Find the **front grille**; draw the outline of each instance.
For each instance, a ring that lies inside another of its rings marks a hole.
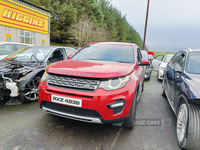
[[[100,80],[90,79],[80,78],[76,77],[72,77],[56,75],[49,75],[47,79],[48,86],[49,85],[51,85],[61,87],[72,89],[78,89],[90,91],[95,91],[97,89],[100,82]]]
[[[54,103],[46,101],[42,101],[41,103],[41,107],[46,107],[46,108],[61,112],[70,114],[75,115],[87,117],[101,118],[100,114],[96,111],[88,109],[79,108],[65,105]]]

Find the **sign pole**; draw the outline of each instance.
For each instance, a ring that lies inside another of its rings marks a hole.
[[[144,34],[143,45],[143,49],[145,49],[145,45],[146,35],[147,28],[148,16],[149,8],[149,4],[150,0],[148,0],[147,9],[146,15],[145,28]]]

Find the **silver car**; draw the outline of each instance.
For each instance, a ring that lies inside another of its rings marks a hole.
[[[20,49],[17,51],[7,56],[7,57],[0,61],[1,64],[0,69],[0,100],[3,100],[4,96],[10,96],[11,100],[6,103],[6,105],[19,105],[23,103],[24,102],[30,102],[37,101],[38,97],[38,86],[41,78],[47,66],[58,61],[61,61],[67,59],[76,53],[76,52],[73,48],[69,47],[55,46],[30,46],[32,47],[27,47]]]
[[[163,59],[159,65],[157,75],[157,79],[158,81],[162,81],[163,79],[163,74],[166,67],[169,61],[170,61],[174,54],[167,54]]]
[[[20,49],[25,47],[34,46],[34,45],[22,43],[12,42],[6,42],[0,41],[0,60],[3,59],[10,54]]]
[[[148,80],[146,81],[150,80],[151,75],[153,68],[152,62],[153,56],[148,54],[149,53],[145,50],[141,50],[142,56],[144,58],[148,60],[149,60],[150,64],[149,66],[146,66],[145,71],[145,80]]]

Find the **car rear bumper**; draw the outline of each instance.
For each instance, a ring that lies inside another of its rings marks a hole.
[[[163,76],[164,72],[163,70],[159,69],[158,74],[158,79],[163,80]]]

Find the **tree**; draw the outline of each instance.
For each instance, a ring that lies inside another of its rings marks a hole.
[[[28,0],[28,1],[40,6],[44,6],[47,9],[51,11],[51,27],[50,40],[54,42],[72,44],[82,46],[86,44],[91,42],[110,41],[124,42],[135,43],[142,49],[142,40],[139,34],[127,21],[126,16],[123,16],[119,10],[112,6],[112,4],[107,0],[41,0]]]
[[[111,37],[111,36],[107,30],[102,27],[100,27],[97,25],[96,25],[94,21],[87,16],[81,16],[77,21],[76,23],[72,25],[69,31],[69,32],[71,35],[71,39],[77,42],[78,46],[81,47],[89,43],[94,42],[109,41]]]
[[[66,43],[70,42],[69,39],[69,35],[68,30],[70,26],[74,23],[77,18],[77,9],[73,6],[71,2],[67,2],[64,0],[28,0],[31,2],[36,5],[45,7],[47,9],[51,12],[50,27],[51,27],[50,32],[50,37],[51,41],[57,42],[60,43]]]

